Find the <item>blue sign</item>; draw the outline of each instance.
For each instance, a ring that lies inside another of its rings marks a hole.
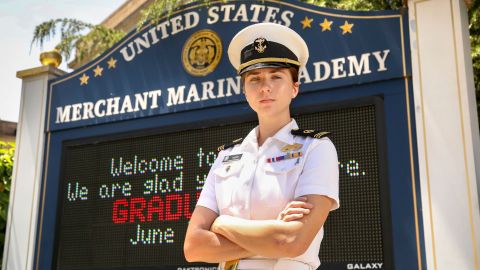
[[[310,59],[305,68],[300,71],[301,92],[315,91],[409,76],[410,71],[405,49],[405,15],[398,11],[360,12],[350,12],[320,8],[298,2],[265,0],[261,2],[251,1],[238,1],[220,2],[209,5],[195,3],[184,7],[169,16],[165,16],[159,23],[146,25],[139,32],[133,31],[115,46],[95,60],[73,72],[50,82],[50,95],[48,127],[51,131],[171,113],[245,101],[240,88],[240,79],[230,64],[226,52],[232,36],[245,26],[260,22],[272,22],[288,26],[300,34],[309,45]]]

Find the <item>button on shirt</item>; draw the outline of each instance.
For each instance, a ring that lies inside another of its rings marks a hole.
[[[315,194],[327,196],[335,201],[331,211],[339,207],[338,191],[339,187],[338,160],[336,150],[332,142],[327,138],[316,139],[311,137],[295,136],[290,133],[292,129],[298,128],[297,123],[293,119],[273,136],[268,138],[261,147],[257,144],[258,126],[251,131],[242,143],[220,152],[208,175],[197,204],[210,209],[221,215],[229,215],[254,220],[263,220],[276,219],[278,215],[290,201],[299,196]],[[318,256],[321,241],[323,237],[323,226],[305,253],[293,259],[309,264],[315,270],[320,264]],[[299,143],[301,148],[288,152],[283,152],[282,147]],[[271,162],[273,158],[283,156],[290,153],[302,156]]]

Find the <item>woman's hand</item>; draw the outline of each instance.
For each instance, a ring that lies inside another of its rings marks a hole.
[[[313,204],[307,202],[307,198],[305,197],[298,197],[293,200],[286,205],[283,211],[281,211],[277,218],[277,220],[281,220],[285,222],[296,220],[303,218],[304,216],[309,214],[311,209],[313,208]]]

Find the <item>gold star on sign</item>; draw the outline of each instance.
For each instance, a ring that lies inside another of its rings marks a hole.
[[[108,62],[107,61],[108,67],[109,69],[117,67],[116,66],[117,59],[116,61],[112,56]]]
[[[333,23],[333,21],[329,21],[325,18],[323,22],[319,24],[322,28],[322,32],[326,31],[327,30],[331,31],[331,26]]]
[[[84,85],[88,84],[89,76],[88,77],[85,73],[81,76],[83,77],[78,78],[80,79],[80,85]]]
[[[342,33],[343,35],[347,33],[352,33],[352,29],[354,25],[355,24],[349,24],[348,21],[345,21],[344,25],[343,25],[339,27],[343,30]]]
[[[311,19],[310,19],[306,16],[304,20],[301,21],[302,27],[302,29],[304,29],[308,27],[309,28],[311,28],[311,23],[313,22],[313,18]]]
[[[98,65],[97,66],[93,71],[94,71],[94,77],[102,76],[103,68]]]

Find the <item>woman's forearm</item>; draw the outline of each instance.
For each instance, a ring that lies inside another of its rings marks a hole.
[[[213,263],[215,263],[249,257],[254,255],[238,245],[227,239],[223,236],[210,231],[198,228],[200,229],[195,229],[189,232],[188,236],[188,241],[185,242],[184,251],[187,261],[191,262],[198,261]]]
[[[323,225],[333,204],[333,200],[323,195],[307,195],[307,201],[314,205],[307,214],[300,218],[292,221],[272,220],[250,220],[224,215],[218,216],[212,224],[210,230],[224,236],[231,241],[254,254],[263,256],[276,258],[283,257],[295,257],[299,256],[305,252]]]
[[[218,217],[212,226],[211,230],[216,233],[221,234],[231,241],[254,254],[262,256],[275,258],[284,257],[293,257],[302,253],[297,248],[297,242],[295,231],[301,227],[302,223],[298,221],[285,222],[280,220],[247,220],[230,216],[223,215]]]

